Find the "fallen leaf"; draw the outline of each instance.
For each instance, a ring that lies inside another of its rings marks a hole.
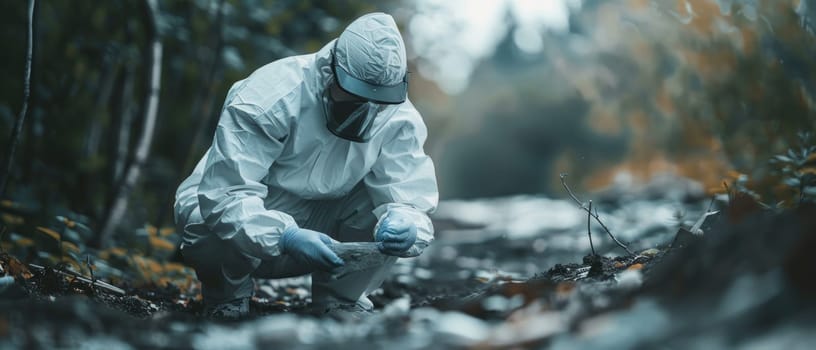
[[[63,252],[69,252],[80,253],[80,250],[78,246],[70,242],[62,242],[62,248]]]
[[[76,226],[76,222],[71,220],[67,218],[62,217],[62,222],[69,228],[73,228]]]
[[[15,257],[6,255],[7,264],[6,269],[11,276],[17,277],[21,277],[24,279],[28,279],[33,276],[27,267],[17,259]]]
[[[36,230],[52,238],[57,241],[61,241],[61,235],[57,232],[49,228],[38,226],[37,225]]]
[[[4,214],[0,215],[0,219],[4,222],[10,225],[20,225],[24,223],[24,219],[22,217],[15,215],[6,213],[2,213]]]
[[[166,237],[171,235],[175,233],[175,228],[171,227],[165,227],[161,229],[160,229],[158,233],[160,237]]]
[[[147,232],[149,236],[154,237],[156,236],[158,231],[156,227],[152,225],[147,225],[145,229]]]
[[[156,249],[164,250],[168,251],[172,251],[176,248],[174,244],[164,239],[151,235],[149,238],[149,242],[152,247]]]

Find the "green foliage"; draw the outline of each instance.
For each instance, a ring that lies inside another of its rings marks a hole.
[[[798,194],[797,204],[816,201],[816,140],[814,140],[811,132],[803,132],[799,133],[799,140],[798,145],[792,146],[783,154],[779,154],[774,156],[771,161],[776,167],[778,173],[781,177],[781,183],[788,187],[793,192]]]
[[[33,263],[104,279],[120,285],[164,287],[171,284],[184,290],[192,288],[195,280],[193,270],[173,260],[180,238],[173,229],[167,228],[161,229],[148,225],[133,230],[119,239],[114,247],[102,250],[93,249],[86,244],[95,234],[88,225],[87,218],[74,214],[54,217],[46,222],[44,226],[39,226],[30,215],[22,211],[19,204],[5,201],[0,208],[0,223],[7,234],[0,235],[0,251],[19,258],[25,263]]]
[[[810,132],[800,132],[797,137],[797,142],[790,143],[785,152],[772,156],[766,164],[758,164],[756,168],[763,169],[755,177],[733,171],[725,181],[722,188],[728,196],[729,201],[738,201],[755,203],[760,208],[775,210],[798,207],[804,204],[816,202],[816,144]]]

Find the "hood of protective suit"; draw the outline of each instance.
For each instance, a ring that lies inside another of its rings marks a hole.
[[[383,119],[385,112],[389,105],[401,104],[407,100],[407,85],[405,47],[397,26],[392,17],[383,13],[372,13],[361,17],[350,24],[341,34],[338,39],[330,43],[330,62],[319,62],[324,50],[318,53],[318,70],[323,73],[322,67],[327,63],[330,71],[329,80],[323,84],[323,90],[318,98],[322,105],[327,129],[337,137],[356,142],[367,142],[373,135],[376,119]]]
[[[336,42],[334,55],[338,68],[348,73],[351,78],[376,86],[389,87],[401,87],[401,83],[405,81],[407,67],[405,46],[401,35],[394,20],[390,15],[383,13],[372,13],[363,16],[352,22],[341,34]],[[340,86],[354,94],[373,100],[379,100],[377,97],[367,96],[366,91],[355,91],[355,87],[346,85],[341,79]]]

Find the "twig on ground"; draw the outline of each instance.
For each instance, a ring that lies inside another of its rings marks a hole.
[[[685,232],[689,233],[695,236],[700,236],[704,234],[701,227],[707,217],[716,214],[720,212],[711,210],[716,199],[717,198],[713,196],[706,210],[698,221],[693,224],[691,228],[687,229],[683,229],[681,222],[680,228],[675,235],[675,236],[668,248],[668,252],[672,251],[681,235]]]
[[[69,277],[74,277],[75,279],[85,283],[91,284],[96,287],[98,287],[112,293],[124,296],[126,292],[120,288],[99,280],[95,280],[90,279],[70,270],[65,270],[51,269],[54,271],[62,275]],[[42,271],[46,269],[46,267],[40,265],[32,264],[28,264],[29,267],[33,269],[38,271]]]
[[[692,226],[688,231],[696,235],[703,235],[704,231],[701,228],[707,217],[716,214],[720,211],[712,211],[711,209],[714,203],[715,199],[713,196],[706,210],[700,218]]]
[[[90,286],[91,290],[94,294],[98,294],[97,293],[94,287],[97,281],[94,274],[91,260],[90,255],[86,255],[86,265],[89,271],[91,278],[91,282]]]
[[[715,201],[716,197],[712,197],[706,210],[706,212],[710,212],[713,205]]]
[[[592,212],[591,207],[589,208],[581,201],[577,197],[572,191],[567,184],[565,180],[568,174],[564,173],[560,173],[560,179],[562,184],[568,193],[571,198],[579,205],[581,209],[587,212],[589,216],[593,217],[600,225],[610,237],[617,245],[623,249],[630,255],[634,255],[634,253],[625,245],[621,242],[612,234],[608,228],[600,219],[597,213],[597,207],[595,213]]]
[[[597,255],[595,251],[592,239],[590,224],[591,222],[591,218],[592,202],[590,199],[589,203],[589,207],[587,219],[587,231],[589,239],[589,241],[593,256]]]

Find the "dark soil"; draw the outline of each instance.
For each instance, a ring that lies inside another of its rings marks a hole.
[[[457,258],[444,257],[445,242],[441,239],[439,249],[427,251],[428,256],[397,267],[378,293],[371,296],[378,310],[385,310],[406,297],[412,310],[430,309],[468,315],[490,327],[537,322],[530,313],[558,313],[566,323],[566,332],[525,334],[513,346],[537,348],[562,344],[600,348],[683,348],[699,346],[738,347],[771,337],[778,332],[805,337],[816,323],[816,282],[816,261],[811,253],[816,242],[816,208],[809,207],[785,212],[761,211],[742,216],[741,221],[721,220],[702,237],[691,236],[681,230],[676,237],[653,249],[639,251],[637,255],[585,255],[582,261],[541,267],[540,273],[527,277],[500,269],[523,260],[535,263],[540,255],[531,249],[532,239],[464,243],[448,246],[456,250]],[[16,268],[17,283],[1,292],[0,337],[19,347],[75,347],[99,341],[153,348],[187,348],[219,327],[255,334],[253,329],[278,319],[272,315],[299,315],[287,322],[314,319],[319,330],[338,326],[335,322],[306,314],[308,301],[307,284],[274,285],[258,282],[258,292],[251,305],[252,317],[232,324],[200,318],[202,303],[173,286],[128,288],[123,296],[68,279],[51,268],[40,271],[21,271],[18,260],[3,254],[2,265],[6,270]],[[490,338],[469,343],[466,325],[456,326],[463,332],[423,327],[409,320],[419,317],[411,311],[396,317],[384,311],[377,326],[364,322],[354,328],[360,338],[347,335],[327,335],[319,341],[327,347],[354,344],[357,338],[395,345],[414,344],[407,337],[447,340],[440,347],[481,344],[485,348],[504,348],[506,343]],[[598,330],[605,340],[582,333],[602,316],[646,321],[639,325],[648,335],[619,331],[615,337]],[[667,315],[672,323],[648,322],[652,314]],[[300,339],[281,338],[273,344],[302,344]],[[405,331],[394,335],[382,325]],[[268,344],[269,338],[259,338],[254,344]]]

